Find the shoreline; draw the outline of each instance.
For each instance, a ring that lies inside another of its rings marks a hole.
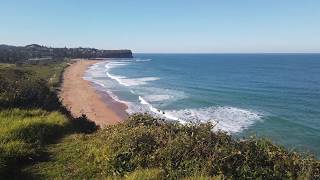
[[[109,125],[115,124],[121,122],[127,118],[128,114],[126,113],[127,105],[114,100],[107,92],[102,91],[95,87],[95,84],[83,78],[88,68],[92,65],[101,61],[94,60],[80,59],[76,59],[76,62],[67,67],[63,75],[63,81],[59,95],[60,98],[64,106],[66,106],[74,117],[79,117],[84,113],[87,117],[87,118],[93,121],[98,125],[102,127]]]

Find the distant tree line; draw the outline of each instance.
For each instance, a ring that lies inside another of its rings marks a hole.
[[[0,62],[8,63],[12,63],[21,62],[32,58],[36,58],[51,57],[55,59],[64,58],[132,58],[132,54],[131,50],[101,50],[93,48],[55,48],[43,46],[36,44],[33,44],[25,46],[18,46],[0,45]]]

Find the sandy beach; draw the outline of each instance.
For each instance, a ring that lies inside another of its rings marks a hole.
[[[65,71],[63,75],[63,83],[61,88],[60,97],[63,103],[71,112],[74,117],[78,117],[84,114],[91,120],[102,127],[118,123],[122,121],[127,117],[127,113],[125,111],[127,107],[125,104],[116,101],[111,98],[108,94],[103,92],[97,91],[92,83],[88,81],[83,79],[85,73],[88,67],[100,61],[92,60],[87,60],[77,59],[75,63],[71,64]]]

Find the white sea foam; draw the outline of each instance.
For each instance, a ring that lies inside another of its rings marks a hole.
[[[188,97],[187,94],[182,91],[165,88],[147,87],[139,87],[135,88],[135,94],[139,95],[145,99],[149,102],[154,102],[159,104],[157,105],[165,106],[171,103],[179,100],[184,99]]]
[[[220,130],[225,131],[229,133],[238,133],[254,124],[257,121],[261,120],[261,115],[257,113],[247,110],[234,107],[213,107],[194,109],[171,110],[165,111],[156,108],[150,103],[145,99],[139,96],[139,100],[142,107],[137,108],[137,105],[133,105],[129,106],[129,113],[136,112],[148,112],[154,115],[171,120],[178,121],[183,124],[190,122],[211,122],[216,125],[214,130]]]
[[[120,76],[112,75],[108,72],[105,74],[110,78],[117,81],[118,83],[122,85],[127,86],[127,85],[122,82],[122,79],[126,77],[122,76]]]
[[[104,87],[106,86],[102,83],[96,80],[94,80],[90,81],[102,87]]]
[[[147,62],[153,60],[151,59],[140,59],[138,58],[134,60],[137,62]]]
[[[154,114],[155,115],[162,117],[164,117],[171,120],[175,120],[175,121],[179,120],[179,119],[169,114],[166,114],[166,112],[160,110],[154,107],[148,102],[140,96],[139,95],[139,100],[141,104],[146,106],[147,107],[146,111],[148,111]],[[182,120],[180,122],[182,123],[186,123]]]
[[[116,67],[121,66],[129,65],[131,63],[129,62],[122,62],[116,61],[114,62],[108,62],[105,66],[106,70],[108,70]]]
[[[215,126],[213,130],[221,130],[230,133],[238,133],[251,126],[256,122],[261,120],[262,115],[251,111],[234,107],[213,107],[193,109],[172,110],[164,111],[156,108],[150,103],[145,99],[139,96],[139,100],[141,105],[133,104],[127,106],[129,107],[128,112],[129,114],[137,112],[147,112],[159,117],[171,120],[177,121],[183,124],[195,122],[200,122],[202,123],[207,122],[212,122]]]
[[[109,70],[116,67],[120,66],[124,66],[130,64],[131,62],[124,61],[126,62],[120,61],[112,61],[114,62],[109,62],[105,65],[106,71],[105,71],[107,76],[112,79],[117,81],[120,84],[126,86],[133,86],[144,85],[151,81],[159,80],[161,78],[155,77],[150,77],[132,78],[128,78],[124,76],[115,75],[110,73]]]
[[[134,78],[128,78],[124,76],[115,75],[111,74],[108,72],[106,73],[108,77],[112,79],[117,81],[120,84],[126,86],[135,86],[144,85],[148,83],[149,81],[153,81],[161,79],[157,77],[150,77]]]
[[[145,99],[149,102],[157,102],[164,101],[172,99],[174,99],[174,96],[171,95],[161,94],[160,95],[158,94],[154,95],[150,95],[144,96],[144,100]]]
[[[106,90],[105,90],[112,99],[116,101],[124,104],[128,104],[128,102],[122,100],[121,101],[119,97],[115,95],[112,91]]]
[[[103,88],[99,88],[99,90],[106,92],[112,99],[118,102],[125,104],[129,103],[127,102],[122,100],[121,101],[119,97],[115,95],[112,91],[108,90],[104,87],[106,87],[106,85],[96,80],[90,80],[90,81],[99,86]]]
[[[105,63],[105,61],[97,63],[96,63],[88,67],[90,68],[87,69],[97,69],[100,65]]]
[[[257,121],[261,119],[261,115],[257,113],[247,110],[234,107],[207,107],[209,108],[192,109],[174,110],[166,112],[168,114],[177,118],[185,121],[196,122],[211,122],[218,125],[214,128],[221,130],[231,133],[238,133],[254,124]]]

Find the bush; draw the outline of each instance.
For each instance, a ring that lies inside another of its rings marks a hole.
[[[69,117],[72,118],[72,121],[70,121],[70,128],[69,126],[70,131],[77,133],[84,133],[89,134],[94,132],[98,130],[100,127],[95,124],[95,122],[91,121],[84,115],[81,116],[77,118],[75,118]],[[65,113],[69,114],[68,112]]]
[[[212,132],[212,124],[195,124],[183,125],[176,123],[169,123],[157,118],[144,114],[137,114],[130,117],[128,120],[121,124],[110,126],[91,135],[79,135],[68,137],[60,144],[54,146],[53,150],[55,159],[50,162],[42,163],[32,169],[33,172],[40,174],[45,178],[52,178],[59,174],[71,178],[104,178],[112,176],[129,177],[129,174],[140,174],[139,170],[156,169],[160,172],[159,178],[170,179],[189,177],[189,179],[199,178],[206,179],[212,178],[219,179],[313,179],[319,178],[320,172],[319,161],[309,157],[303,157],[294,152],[289,152],[282,148],[264,139],[260,139],[250,138],[246,140],[237,140],[228,135],[223,132]],[[67,169],[60,167],[62,163],[66,163]]]
[[[61,82],[62,73],[67,64],[68,63],[62,63],[55,63],[44,66],[40,65],[29,65],[17,66],[4,64],[0,64],[0,109],[13,108],[42,108],[46,110],[57,110],[61,105],[57,96],[56,92],[54,91]]]
[[[12,81],[0,76],[0,109],[13,108],[42,108],[48,110],[54,110],[60,107],[60,102],[56,94],[47,86],[46,81],[39,79],[23,79],[16,81]]]

